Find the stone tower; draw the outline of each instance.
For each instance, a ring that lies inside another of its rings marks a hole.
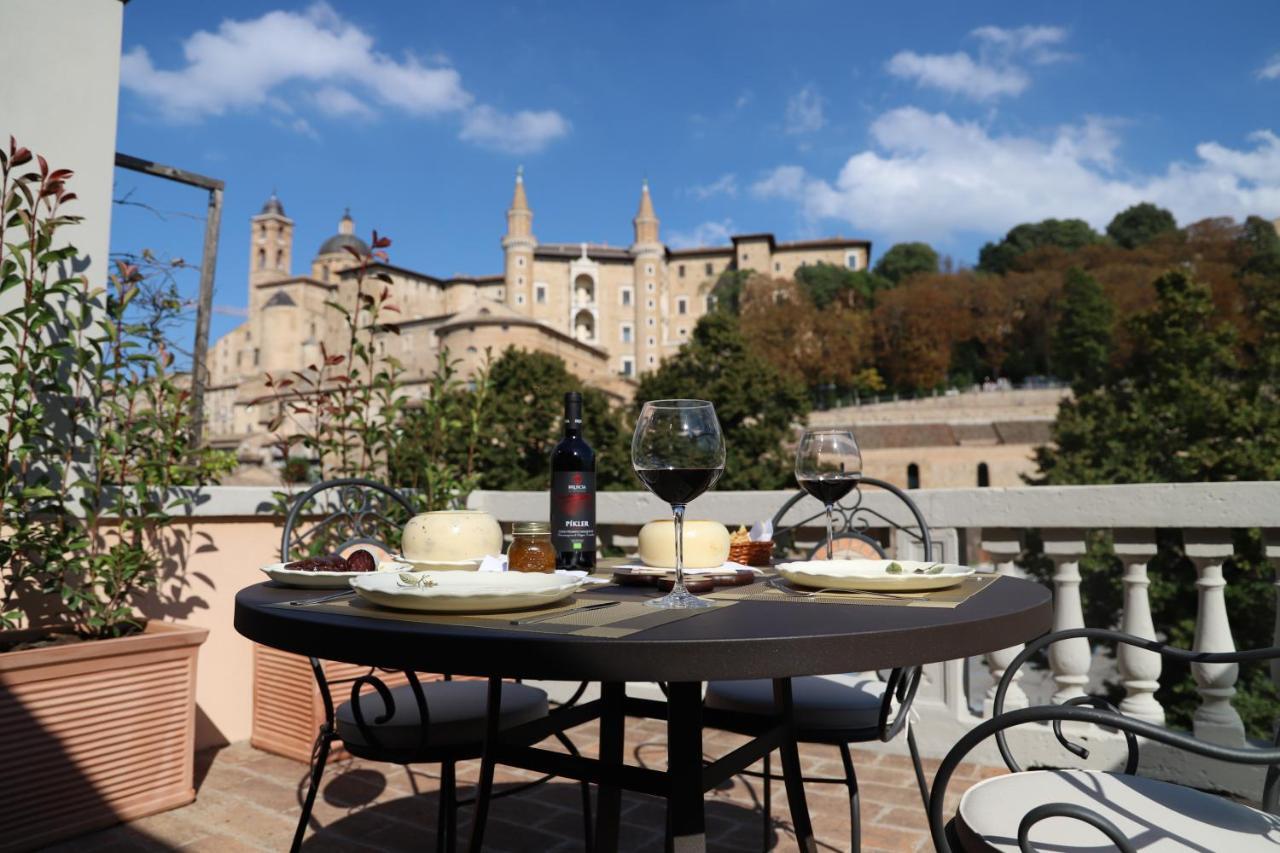
[[[630,250],[633,260],[636,297],[634,301],[636,337],[636,372],[644,372],[655,368],[660,360],[660,347],[665,334],[662,305],[665,294],[665,280],[664,249],[659,237],[659,221],[656,215],[646,179],[642,185],[642,193],[637,214],[633,221],[635,240]]]
[[[262,208],[259,214],[251,218],[250,263],[249,281],[251,292],[255,285],[289,277],[291,268],[291,257],[294,222],[286,216],[281,202],[274,191]]]
[[[534,252],[537,243],[532,231],[532,212],[529,206],[523,182],[522,167],[518,167],[516,175],[514,193],[510,208],[507,212],[507,230],[502,242],[505,258],[504,265],[505,293],[504,300],[507,305],[524,312],[530,299]]]

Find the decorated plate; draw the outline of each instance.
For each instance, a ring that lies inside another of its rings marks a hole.
[[[905,592],[943,589],[957,585],[965,578],[974,574],[974,569],[953,564],[900,560],[819,560],[784,563],[776,567],[779,574],[794,585],[823,589],[862,590],[884,590]]]
[[[559,601],[571,595],[583,585],[583,579],[549,573],[477,572],[381,572],[359,575],[349,581],[360,597],[377,605],[399,609],[433,612],[479,613],[529,609]]]
[[[275,581],[286,586],[301,588],[340,589],[348,587],[350,579],[371,574],[384,574],[393,573],[398,569],[394,564],[385,561],[378,564],[378,569],[374,572],[328,571],[308,571],[285,568],[286,563],[277,563],[262,567],[262,571]]]

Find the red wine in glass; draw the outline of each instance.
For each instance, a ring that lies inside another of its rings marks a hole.
[[[637,469],[636,473],[648,489],[655,495],[669,504],[687,504],[710,488],[720,476],[723,468],[661,468],[657,469]]]
[[[803,490],[827,506],[836,504],[852,491],[860,479],[860,474],[823,474],[816,477],[797,477],[798,483]]]

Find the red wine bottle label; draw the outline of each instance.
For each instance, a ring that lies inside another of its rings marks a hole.
[[[596,547],[595,515],[596,505],[595,472],[554,472],[552,476],[551,507],[551,533],[552,543],[557,552],[587,551],[594,552]]]

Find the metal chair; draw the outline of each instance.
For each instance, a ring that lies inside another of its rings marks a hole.
[[[841,754],[844,778],[806,777],[804,782],[845,785],[849,794],[851,850],[860,850],[860,824],[858,783],[849,744],[892,740],[904,729],[921,797],[926,809],[929,802],[929,791],[913,732],[908,721],[911,706],[921,678],[920,666],[893,669],[885,677],[880,673],[800,677],[792,680],[798,742],[836,746]],[[847,501],[834,507],[840,522],[834,538],[852,540],[882,557],[888,556],[883,543],[867,532],[876,527],[889,528],[917,544],[925,561],[932,559],[934,548],[926,522],[916,504],[900,489],[884,481],[864,476]],[[751,733],[751,718],[774,713],[772,682],[764,681],[709,682],[703,704],[709,709],[722,712],[720,727],[745,734]],[[807,494],[799,492],[785,503],[773,517],[775,549],[792,548],[797,531],[825,515],[825,508],[807,515],[798,505]],[[879,487],[901,500],[915,524],[903,524],[863,503],[863,486]],[[762,774],[763,847],[767,850],[771,835],[771,756],[765,756]],[[826,545],[825,537],[809,553],[810,557]]]
[[[1101,696],[1080,696],[1060,705],[1046,705],[1003,712],[1004,698],[1021,665],[1050,644],[1076,638],[1122,643],[1189,663],[1234,664],[1280,659],[1280,648],[1214,653],[1189,651],[1113,630],[1082,628],[1049,633],[1028,644],[1005,671],[995,695],[992,718],[975,727],[952,748],[937,770],[929,810],[930,831],[937,851],[1032,851],[1031,831],[1044,820],[1040,835],[1052,837],[1052,850],[1066,852],[1114,848],[1127,853],[1142,849],[1245,851],[1280,849],[1280,732],[1269,748],[1224,746],[1122,714]],[[1061,723],[1089,723],[1123,732],[1129,749],[1122,773],[1085,770],[1021,770],[1006,743],[1006,730],[1023,724],[1051,722],[1058,741],[1071,753],[1087,759],[1088,749],[1065,738]],[[1269,767],[1260,810],[1184,786],[1136,776],[1140,755],[1140,737],[1220,761]],[[1010,774],[982,781],[965,792],[953,820],[943,815],[947,786],[956,769],[976,746],[993,735]]]
[[[492,784],[481,784],[476,798],[460,801],[456,797],[456,762],[482,757],[489,706],[498,709],[496,731],[511,728],[552,714],[545,691],[519,683],[500,683],[498,679],[455,681],[445,672],[441,681],[423,683],[412,670],[403,672],[408,683],[392,688],[375,674],[377,668],[355,678],[328,680],[321,660],[309,658],[326,715],[313,746],[309,784],[291,849],[299,850],[333,742],[340,739],[348,753],[365,759],[396,764],[441,763],[436,839],[437,850],[453,850],[456,845],[458,807],[476,804],[472,844],[478,845],[489,800],[518,793],[554,778],[550,775],[486,796]],[[281,546],[281,561],[289,561],[292,555],[342,552],[357,546],[370,546],[389,552],[394,550],[404,523],[415,512],[408,498],[384,484],[361,478],[343,478],[317,483],[297,498],[286,515]],[[591,850],[590,788],[581,782],[586,848]],[[330,690],[331,684],[351,683],[350,700],[335,709]],[[554,735],[571,754],[578,755],[575,745],[560,732]],[[322,516],[301,531],[298,521]]]

